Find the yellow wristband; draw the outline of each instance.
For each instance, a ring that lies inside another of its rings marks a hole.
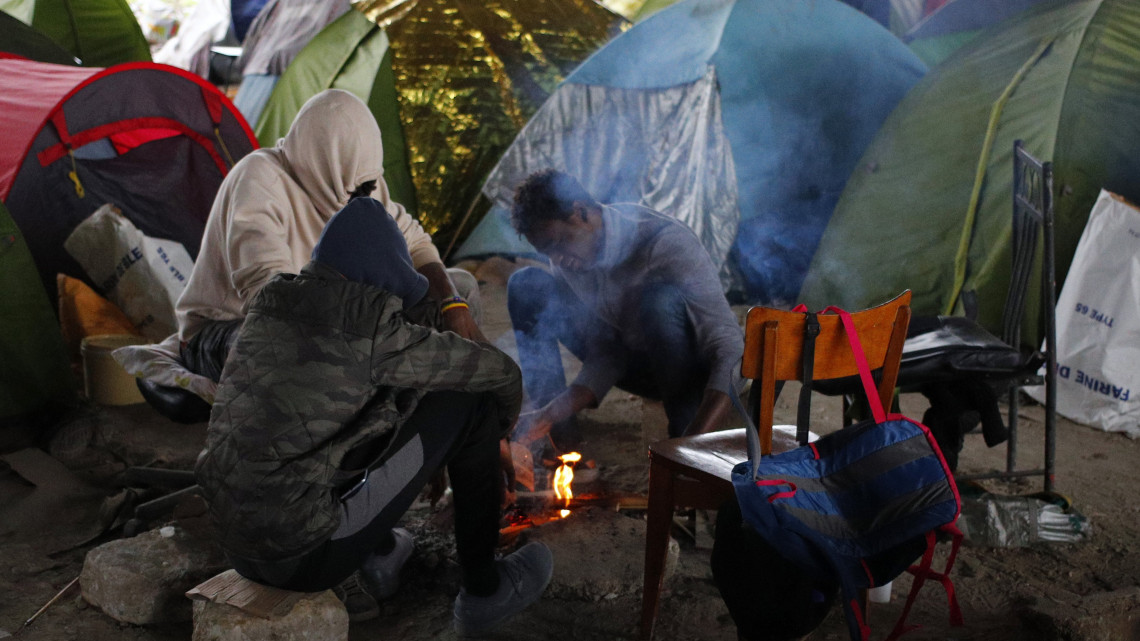
[[[441,313],[444,313],[450,310],[460,308],[466,309],[470,306],[465,302],[451,302],[441,307]]]

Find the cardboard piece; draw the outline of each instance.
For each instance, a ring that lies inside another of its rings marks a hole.
[[[249,614],[265,619],[270,619],[284,616],[290,612],[295,604],[302,599],[312,597],[313,593],[291,591],[260,584],[240,576],[235,570],[230,569],[202,583],[185,593],[192,600],[210,601],[216,603],[230,605]]]

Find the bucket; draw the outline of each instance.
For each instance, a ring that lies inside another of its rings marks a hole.
[[[138,389],[134,377],[125,371],[113,357],[112,352],[117,348],[130,345],[144,344],[148,342],[144,337],[132,335],[107,334],[84,337],[80,347],[83,365],[85,395],[90,399],[102,405],[125,405],[143,403],[144,399]]]

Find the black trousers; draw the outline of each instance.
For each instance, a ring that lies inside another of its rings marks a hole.
[[[498,542],[502,482],[499,462],[500,412],[492,397],[485,394],[448,391],[426,394],[408,420],[389,441],[367,447],[384,451],[379,463],[374,464],[363,482],[352,482],[345,488],[341,504],[341,525],[331,538],[300,558],[268,564],[232,555],[228,558],[238,573],[254,581],[291,590],[311,592],[332,588],[351,575],[386,537],[437,470],[446,465],[453,490],[456,546],[465,584],[470,584],[470,577],[485,577],[494,572],[494,555]]]

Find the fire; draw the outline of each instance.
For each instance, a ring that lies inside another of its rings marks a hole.
[[[571,452],[557,457],[562,461],[562,465],[556,470],[554,478],[554,491],[556,497],[565,501],[567,508],[570,500],[573,496],[571,485],[574,475],[573,468],[573,464],[581,460],[581,454],[577,452]],[[569,515],[570,509],[561,509],[560,516],[564,518]]]

